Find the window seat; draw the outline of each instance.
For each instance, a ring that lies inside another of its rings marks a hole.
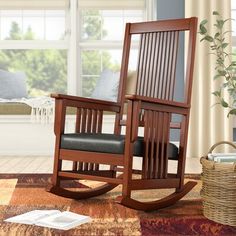
[[[0,115],[30,115],[31,113],[31,107],[29,105],[21,103],[19,103],[15,102],[11,103],[6,102],[8,103],[1,102],[0,105]]]
[[[29,105],[22,103],[15,102],[9,103],[10,102],[3,103],[5,102],[0,102],[0,115],[31,115],[31,109],[32,109]],[[67,110],[67,114],[72,115],[76,113],[76,109],[71,107]]]
[[[32,97],[32,98],[10,99],[0,99],[0,114],[3,115],[31,115],[31,121],[34,122],[40,122],[47,123],[51,120],[53,119],[54,107],[54,102],[52,98],[48,97]]]

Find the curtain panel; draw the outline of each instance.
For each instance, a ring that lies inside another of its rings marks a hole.
[[[232,141],[233,126],[232,125],[232,117],[228,118],[227,117],[228,110],[223,108],[219,105],[215,105],[218,101],[212,93],[219,87],[220,80],[213,80],[215,73],[214,69],[215,67],[216,58],[210,54],[210,48],[208,43],[204,41],[200,43],[201,36],[198,35],[197,39],[195,63],[193,85],[192,102],[191,109],[187,157],[197,157],[199,158],[207,154],[210,147],[217,142],[225,140],[226,141]],[[209,28],[215,23],[215,18],[212,14],[213,11],[217,11],[226,19],[231,17],[231,0],[185,0],[185,17],[198,16],[199,23],[204,19],[208,19],[208,29],[212,35],[214,32],[214,27]],[[229,151],[227,146],[220,146],[219,152],[225,152]],[[227,34],[226,42],[231,42],[232,38],[230,34]],[[231,30],[231,25],[229,21],[226,30]]]

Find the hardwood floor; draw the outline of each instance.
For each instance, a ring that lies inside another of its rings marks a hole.
[[[53,157],[47,156],[0,156],[0,173],[52,173],[53,167]],[[187,158],[186,167],[185,173],[189,173],[187,174],[194,173],[201,173],[201,165],[199,159],[195,158]],[[70,168],[71,166],[71,162],[67,161],[66,160],[63,164],[63,168]],[[170,164],[170,169],[171,171],[176,169],[175,161],[171,161]],[[134,166],[137,167],[141,164],[139,160],[140,160],[138,157],[136,160],[135,158]]]

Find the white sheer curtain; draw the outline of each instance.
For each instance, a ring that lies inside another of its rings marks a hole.
[[[210,147],[215,143],[223,140],[232,141],[232,118],[227,118],[227,110],[218,105],[213,106],[217,101],[215,97],[212,93],[219,85],[218,81],[213,81],[215,62],[214,56],[210,55],[209,44],[206,42],[200,42],[200,35],[198,35],[197,42],[193,84],[192,103],[190,121],[187,157],[200,157],[207,154]],[[212,14],[213,11],[217,11],[222,15],[224,19],[231,17],[231,0],[185,0],[185,17],[198,16],[199,23],[204,19],[208,19],[208,26],[213,25],[215,18]],[[227,42],[231,42],[230,34],[227,39]],[[223,146],[220,151],[228,151]],[[228,31],[232,27],[228,24]]]

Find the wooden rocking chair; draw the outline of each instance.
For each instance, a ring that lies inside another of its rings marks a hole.
[[[190,105],[197,25],[197,18],[192,18],[136,23],[127,23],[125,33],[117,102],[105,101],[97,99],[58,94],[51,95],[55,100],[55,131],[56,139],[55,148],[54,167],[52,179],[52,184],[48,191],[66,197],[77,199],[83,199],[106,193],[118,185],[122,185],[122,193],[116,200],[127,207],[147,211],[162,208],[173,204],[184,196],[197,184],[191,181],[184,184],[184,177]],[[186,65],[184,98],[182,102],[174,100],[174,96],[176,73],[176,67],[179,49],[179,38],[180,32],[185,32],[185,39],[188,43],[186,57]],[[129,95],[125,94],[128,72],[129,57],[131,46],[131,39],[133,35],[140,35],[140,42],[138,58],[136,90],[135,94]],[[162,189],[173,188],[173,193],[161,199],[157,198],[150,202],[144,202],[133,198],[131,194],[132,190]],[[103,182],[101,186],[93,188],[72,190],[63,188],[60,181],[65,180],[87,180]],[[74,133],[65,133],[66,107],[76,107],[76,121]],[[104,111],[115,114],[114,133],[110,134],[102,133]],[[170,129],[180,129],[179,146],[170,142]],[[142,158],[142,167],[136,170],[132,167],[134,156]],[[170,161],[177,161],[177,167],[175,173],[169,173],[168,166]],[[63,160],[72,161],[71,170],[62,169]],[[178,123],[173,123],[173,113],[182,118]],[[121,135],[121,127],[125,125],[125,135]],[[108,165],[108,169],[100,168],[101,165]],[[143,136],[138,132],[143,128]],[[125,102],[128,110],[124,112]]]

